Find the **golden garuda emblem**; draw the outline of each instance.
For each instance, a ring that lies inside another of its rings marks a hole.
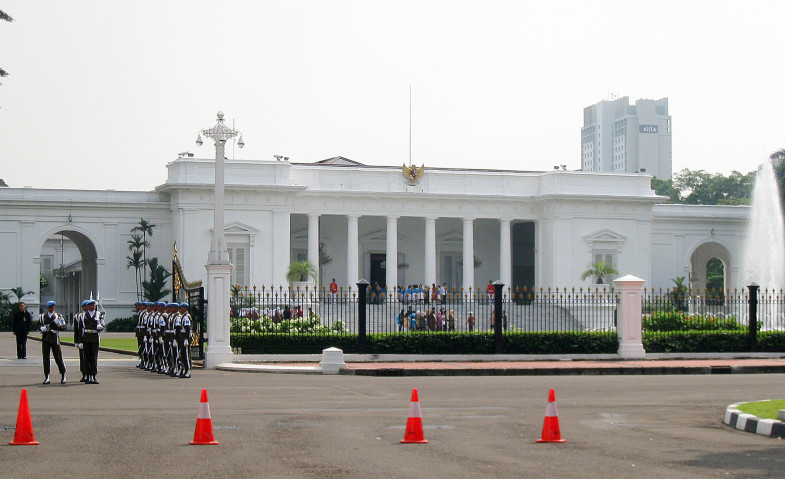
[[[420,178],[424,175],[424,164],[419,167],[412,165],[407,166],[405,163],[403,166],[403,175],[408,181],[410,185],[415,185]]]

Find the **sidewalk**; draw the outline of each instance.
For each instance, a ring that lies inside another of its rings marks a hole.
[[[340,374],[370,376],[450,376],[579,375],[654,375],[677,374],[740,374],[785,373],[785,354],[768,357],[753,357],[735,358],[731,357],[681,358],[668,359],[662,358],[642,360],[597,359],[501,360],[490,359],[486,355],[476,360],[452,360],[448,357],[423,361],[410,356],[391,361],[353,360],[352,355],[345,355],[346,366]],[[234,362],[220,364],[217,369],[241,372],[294,373],[320,373],[318,359],[287,361],[280,355],[277,360],[262,361],[244,360],[239,355]]]

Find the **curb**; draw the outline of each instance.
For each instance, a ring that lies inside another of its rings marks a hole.
[[[693,366],[679,367],[616,367],[586,368],[490,368],[486,369],[476,368],[433,369],[423,368],[393,368],[361,369],[345,368],[340,370],[340,374],[345,375],[368,376],[491,376],[564,376],[634,375],[699,375],[722,374],[758,374],[785,373],[785,366],[735,366],[731,367]]]
[[[137,356],[138,353],[134,351],[123,350],[119,349],[110,348],[99,346],[99,351],[111,352],[117,354],[133,356]],[[61,340],[60,341],[61,346],[76,347],[74,343]],[[40,342],[42,338],[32,337],[28,339]]]
[[[756,416],[744,413],[738,410],[738,406],[746,403],[738,403],[727,406],[724,417],[723,424],[738,430],[774,438],[785,438],[785,425],[782,421],[771,419],[762,419]]]

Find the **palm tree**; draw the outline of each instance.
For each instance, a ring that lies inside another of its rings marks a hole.
[[[136,288],[137,300],[142,300],[140,285],[141,287],[141,270],[144,268],[145,264],[144,260],[142,258],[142,252],[138,250],[133,250],[131,256],[126,256],[127,262],[127,269],[134,268],[135,270],[135,276]]]
[[[582,274],[581,279],[584,280],[593,275],[596,279],[596,284],[603,284],[604,278],[607,276],[618,274],[618,271],[613,268],[611,264],[603,261],[599,261],[589,265],[589,269],[588,269]]]
[[[145,296],[148,301],[159,301],[172,291],[165,288],[167,280],[172,274],[161,265],[158,264],[158,257],[153,257],[147,263],[150,270],[150,281],[143,281],[142,285]]]
[[[139,224],[130,230],[133,232],[138,232],[142,233],[143,240],[142,245],[143,259],[146,265],[147,264],[146,255],[146,249],[149,245],[147,238],[148,235],[153,236],[153,229],[157,226],[142,218],[140,218]],[[147,281],[147,272],[145,268],[144,273],[144,281]]]
[[[1,10],[0,11],[0,20],[11,22],[15,20],[12,17]],[[0,68],[0,77],[4,77],[8,75],[8,73],[4,69]]]
[[[22,299],[22,297],[28,294],[32,294],[34,292],[32,291],[24,291],[23,287],[19,286],[18,287],[12,288],[10,290],[16,297],[17,295],[17,300],[19,303]]]
[[[318,281],[316,269],[313,264],[306,260],[302,261],[296,261],[290,264],[287,274],[287,280],[290,282],[307,281],[308,277]]]
[[[688,291],[688,287],[684,284],[685,278],[684,276],[672,279],[675,285],[671,292],[670,291],[671,300],[674,306],[675,310],[680,311],[687,311],[686,302],[686,298]]]

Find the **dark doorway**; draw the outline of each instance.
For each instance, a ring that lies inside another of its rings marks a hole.
[[[517,287],[522,291],[525,287],[530,292],[535,286],[535,222],[520,222],[514,224],[512,228],[512,290],[514,294]]]
[[[370,284],[373,288],[378,282],[379,288],[384,288],[386,283],[386,254],[372,254],[370,256],[371,269],[370,267]]]

